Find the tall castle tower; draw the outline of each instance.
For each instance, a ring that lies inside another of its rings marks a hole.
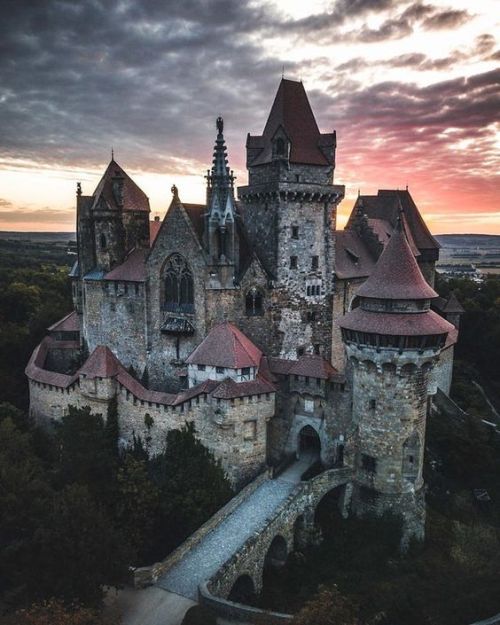
[[[353,425],[356,429],[353,465],[355,470],[355,485],[352,503],[354,512],[361,514],[372,511],[378,514],[392,509],[403,516],[405,522],[404,535],[406,540],[413,535],[422,539],[424,533],[425,511],[422,473],[428,396],[436,390],[431,388],[429,374],[437,359],[452,325],[430,309],[430,300],[438,296],[424,278],[408,243],[400,217],[396,228],[372,274],[358,290],[359,306],[341,318],[342,335],[352,373],[353,400],[352,409]]]
[[[249,174],[248,186],[238,188],[242,212],[249,237],[270,274],[274,277],[273,315],[276,331],[273,348],[274,354],[293,359],[302,352],[317,353],[329,358],[331,353],[331,328],[334,256],[333,231],[335,227],[337,205],[344,195],[344,186],[333,184],[336,142],[335,132],[327,134],[320,133],[302,83],[283,79],[279,88],[262,135],[247,137],[247,166]]]

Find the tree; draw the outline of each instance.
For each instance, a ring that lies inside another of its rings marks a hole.
[[[195,530],[232,497],[233,491],[220,463],[213,455],[196,437],[194,423],[187,423],[179,430],[168,431],[165,451],[151,460],[151,470],[160,492],[161,516],[160,520],[158,542],[163,544],[165,549],[172,549]]]
[[[110,431],[106,429],[102,416],[93,414],[88,406],[80,409],[70,405],[68,415],[64,417],[58,427],[57,436],[60,448],[59,477],[61,485],[77,483],[87,486],[92,494],[101,502],[112,502],[115,487],[114,480],[116,469],[116,455],[110,448]]]
[[[94,501],[87,487],[79,484],[74,484],[65,487],[62,491],[54,495],[44,523],[37,534],[38,572],[44,572],[39,576],[38,591],[40,597],[55,596],[62,599],[66,602],[77,601],[89,606],[100,606],[103,596],[103,586],[118,586],[126,581],[128,570],[128,555],[126,546],[121,534],[113,525],[112,521],[105,508]]]
[[[159,513],[160,493],[158,488],[148,475],[147,462],[143,459],[138,458],[131,452],[125,454],[122,465],[119,470],[117,482],[118,486],[117,521],[122,529],[124,537],[131,550],[133,562],[137,565],[146,563],[150,560],[156,559],[154,540],[154,532]]]
[[[36,603],[25,609],[17,610],[14,615],[7,616],[0,620],[0,625],[119,625],[120,619],[116,616],[104,615],[100,612],[91,608],[84,607],[77,604],[65,605],[61,600],[51,599],[42,603]]]
[[[343,596],[335,585],[329,587],[321,586],[316,595],[309,601],[305,605],[295,616],[291,625],[360,625],[360,621],[357,615],[359,610],[356,604],[349,598]]]

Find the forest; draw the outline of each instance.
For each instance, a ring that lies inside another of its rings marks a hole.
[[[127,582],[129,567],[159,561],[224,504],[233,494],[220,465],[197,440],[192,424],[168,434],[162,454],[151,458],[145,441],[136,439],[130,448],[119,452],[116,411],[113,406],[102,416],[84,410],[71,410],[50,435],[38,429],[27,417],[28,395],[24,370],[30,354],[49,326],[72,309],[68,274],[71,246],[0,241],[0,513],[0,625],[98,625],[111,622],[100,615],[106,587],[119,587]],[[398,519],[340,520],[327,500],[318,519],[324,530],[322,546],[291,557],[284,570],[267,578],[262,604],[276,608],[295,607],[297,625],[362,625],[397,622],[401,625],[444,625],[466,623],[498,611],[500,559],[500,449],[497,441],[485,435],[478,422],[495,418],[482,392],[470,382],[477,381],[498,411],[500,404],[496,391],[500,386],[500,367],[494,365],[500,357],[500,280],[491,278],[479,284],[466,279],[438,281],[438,289],[443,297],[454,291],[464,307],[452,396],[470,416],[462,428],[432,418],[429,425],[426,477],[429,487],[428,540],[425,548],[415,544],[404,559],[397,554]],[[490,511],[477,510],[470,497],[474,485],[486,486],[494,499]],[[454,609],[450,596],[464,596]]]

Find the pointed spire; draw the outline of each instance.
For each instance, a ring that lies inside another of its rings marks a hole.
[[[228,195],[232,198],[234,185],[234,176],[228,165],[227,150],[223,133],[224,125],[223,119],[219,116],[216,121],[217,136],[214,148],[212,166],[211,170],[207,172],[207,207],[211,213],[213,208],[219,207],[222,209],[227,203]]]
[[[111,151],[111,160],[114,161],[114,149],[112,146]]]

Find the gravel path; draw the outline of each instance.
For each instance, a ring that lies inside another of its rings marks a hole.
[[[315,459],[311,457],[302,457],[278,478],[264,482],[222,522],[208,534],[185,557],[158,580],[157,586],[196,601],[198,597],[198,587],[201,582],[210,578],[239,548],[253,533],[263,526],[270,515],[290,494],[300,480],[300,476]]]

